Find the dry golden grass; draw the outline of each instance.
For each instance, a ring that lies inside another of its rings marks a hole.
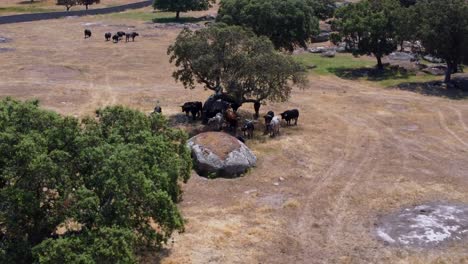
[[[310,89],[294,91],[290,102],[261,107],[262,113],[272,109],[277,113],[286,109],[297,108],[301,111],[298,127],[282,127],[280,136],[273,139],[257,133],[255,139],[247,143],[258,157],[258,166],[242,178],[209,180],[194,175],[184,187],[184,200],[180,207],[188,221],[185,233],[175,235],[164,254],[148,254],[142,259],[148,264],[162,258],[162,263],[466,263],[468,256],[466,242],[451,244],[441,248],[422,250],[388,247],[376,238],[374,226],[379,216],[409,205],[438,200],[468,203],[468,102],[421,95],[417,93],[376,87],[366,82],[355,82],[328,76],[310,76]],[[86,17],[82,18],[7,25],[2,26],[1,35],[12,38],[13,42],[0,45],[15,48],[14,52],[1,53],[0,76],[0,95],[26,99],[39,98],[44,107],[69,115],[82,116],[93,113],[96,108],[112,104],[121,104],[149,112],[158,100],[165,115],[180,114],[180,105],[186,101],[203,101],[210,93],[201,89],[185,90],[171,78],[173,66],[168,63],[167,48],[175,39],[179,29],[158,29],[138,21]],[[140,32],[142,36],[134,43],[111,44],[103,40],[103,32],[129,29]],[[84,40],[82,34],[85,26],[93,29],[93,38]],[[250,104],[242,109],[253,112]]]

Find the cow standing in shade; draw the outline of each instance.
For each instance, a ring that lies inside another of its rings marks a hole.
[[[197,116],[200,117],[202,112],[203,106],[202,102],[196,101],[194,102],[189,102],[183,103],[185,104],[181,106],[182,110],[182,112],[185,112],[187,117],[188,117],[190,112],[192,115],[193,120],[196,120]]]
[[[278,116],[274,116],[276,117],[273,117],[269,125],[268,126],[268,130],[271,137],[275,137],[275,136],[279,135],[280,131],[280,118]]]
[[[265,123],[265,130],[264,134],[268,134],[269,125],[274,116],[274,112],[273,111],[269,111],[264,117]]]
[[[243,133],[244,137],[248,138],[249,139],[253,138],[254,126],[254,124],[252,120],[245,120],[245,122],[241,129],[241,130]]]

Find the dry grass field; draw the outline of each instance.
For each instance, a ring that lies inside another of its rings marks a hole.
[[[268,104],[261,111],[273,110],[277,112],[292,108],[301,109],[298,127],[282,128],[280,137],[272,139],[258,134],[248,144],[258,157],[258,166],[242,178],[208,180],[194,174],[184,187],[183,215],[187,220],[186,231],[176,236],[162,253],[149,253],[144,256],[144,263],[422,263],[468,263],[466,241],[429,249],[391,248],[377,238],[375,228],[379,216],[396,211],[403,207],[436,201],[468,203],[468,101],[382,87],[371,82],[346,80],[331,76],[310,74],[310,86],[304,90],[296,90],[289,102]],[[210,94],[202,89],[186,90],[171,78],[173,66],[169,64],[166,51],[179,32],[179,28],[156,28],[151,23],[100,16],[5,25],[0,28],[0,36],[11,38],[11,42],[0,45],[14,50],[0,53],[0,96],[11,96],[22,99],[38,98],[43,106],[67,115],[82,117],[105,105],[121,104],[148,112],[159,102],[165,115],[181,114],[179,105],[186,101],[203,100]],[[103,40],[104,31],[137,30],[141,36],[136,42],[113,44]],[[92,39],[83,39],[84,27],[94,30]],[[254,112],[249,104],[244,110]]]

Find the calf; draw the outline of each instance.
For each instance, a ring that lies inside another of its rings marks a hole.
[[[183,103],[185,104],[181,106],[182,110],[182,112],[185,112],[187,117],[188,117],[190,112],[192,115],[193,120],[196,120],[197,116],[201,116],[202,108],[203,110],[203,105],[201,102],[197,101],[193,102],[189,102]]]
[[[105,32],[105,37],[106,41],[110,41],[110,40],[112,36],[113,35],[109,32],[107,32],[106,34]]]
[[[273,117],[269,125],[268,126],[268,130],[270,134],[271,137],[276,137],[274,136],[279,135],[280,131],[280,118],[278,116],[274,116],[276,117]]]
[[[212,127],[213,128],[218,131],[222,130],[224,119],[222,113],[217,113],[214,117],[209,119],[208,122],[208,126]]]
[[[236,131],[238,122],[237,117],[238,117],[235,111],[229,106],[227,110],[225,111],[224,116],[226,120],[226,122],[233,131]]]
[[[118,35],[116,34],[112,36],[113,43],[118,43],[120,39]]]
[[[281,114],[281,118],[285,120],[286,120],[287,125],[289,126],[291,122],[291,120],[294,120],[295,122],[294,126],[295,125],[297,125],[297,123],[299,115],[299,111],[296,109],[291,109],[293,110],[288,110],[282,113]]]
[[[138,35],[139,37],[139,34],[135,32],[130,32],[132,33],[126,33],[126,42],[129,42],[129,39],[132,38],[132,42],[134,42],[134,40]]]
[[[250,139],[253,138],[254,126],[254,124],[252,120],[245,120],[245,122],[241,129],[241,130],[243,133],[244,137],[246,137]]]
[[[91,30],[87,29],[84,30],[85,39],[88,38],[90,38],[92,34]]]

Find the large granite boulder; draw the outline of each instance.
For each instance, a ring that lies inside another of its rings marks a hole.
[[[244,144],[234,137],[224,132],[205,132],[191,138],[188,142],[188,146],[191,150],[195,169],[199,175],[211,177],[235,177],[244,173],[256,164],[256,157],[250,149]]]

